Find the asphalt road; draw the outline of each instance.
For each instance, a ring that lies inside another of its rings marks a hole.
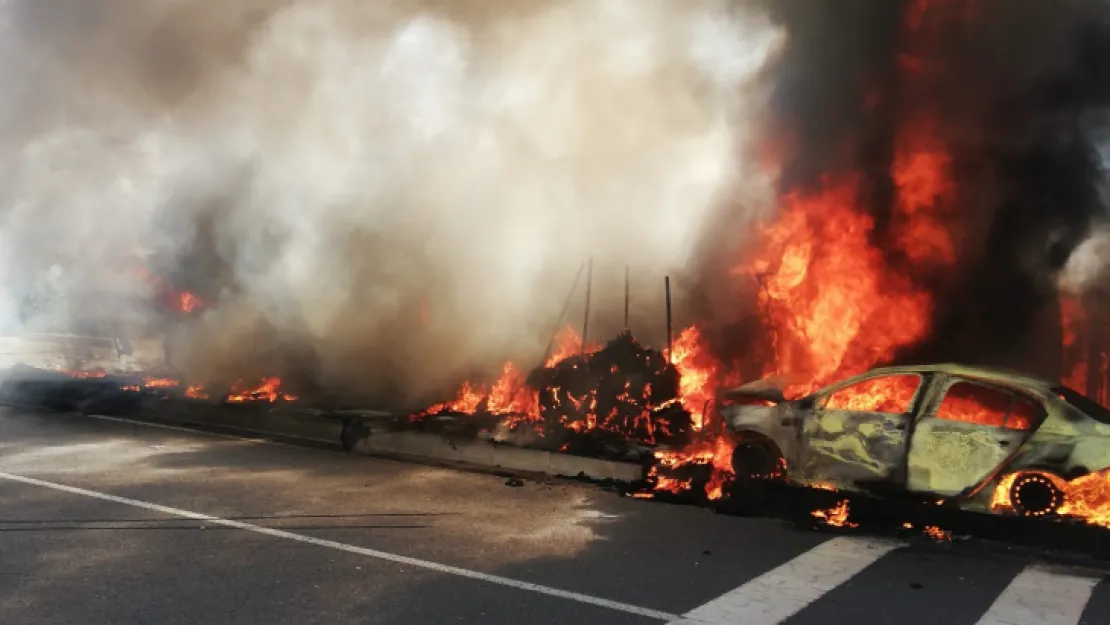
[[[67,415],[0,410],[0,624],[142,624],[473,623],[691,623],[761,625],[935,625],[1045,625],[1110,625],[1110,569],[1068,567],[971,543],[896,542],[888,538],[818,533],[770,519],[728,517],[700,509],[622,498],[587,485],[531,482],[513,488],[500,478],[276,444]]]

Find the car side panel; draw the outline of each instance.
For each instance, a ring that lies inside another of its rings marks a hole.
[[[864,488],[868,485],[897,479],[905,457],[907,429],[912,417],[907,414],[872,413],[835,410],[819,410],[814,414],[812,426],[806,429],[803,439],[803,463],[800,477],[806,482],[822,482],[852,489]]]
[[[797,427],[804,422],[804,416],[790,404],[780,404],[775,406],[735,406],[722,409],[722,414],[729,429],[734,433],[742,437],[745,433],[753,433],[770,439],[778,446],[786,461],[788,474],[797,466],[800,436]]]
[[[1096,422],[1066,406],[1052,405],[1044,423],[1029,440],[1006,468],[1006,473],[1035,468],[1051,471],[1066,479],[1073,479],[1085,474],[1110,468],[1110,426]]]
[[[1026,436],[1024,432],[988,427],[972,423],[946,420],[926,415],[917,423],[910,445],[906,488],[909,492],[948,497],[972,491],[984,480],[988,478],[1016,452]]]

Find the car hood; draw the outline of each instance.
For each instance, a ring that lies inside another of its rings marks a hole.
[[[753,381],[734,388],[722,390],[719,395],[724,399],[731,399],[736,400],[749,398],[765,401],[776,404],[786,401],[784,390],[788,383],[788,379],[781,377],[774,377]]]

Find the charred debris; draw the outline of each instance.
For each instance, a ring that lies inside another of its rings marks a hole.
[[[508,443],[524,447],[610,460],[643,461],[652,458],[652,451],[661,448],[680,448],[692,441],[693,425],[691,415],[679,400],[680,373],[667,359],[663,351],[642,345],[626,330],[595,352],[575,354],[549,366],[541,366],[528,373],[524,382],[535,399],[530,408],[514,415],[490,409],[490,396],[485,396],[472,413],[447,410],[413,415],[413,426],[419,430]]]

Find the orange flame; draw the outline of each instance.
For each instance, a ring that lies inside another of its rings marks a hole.
[[[1048,473],[1037,473],[1049,480],[1064,494],[1063,503],[1055,513],[1061,517],[1077,519],[1087,524],[1110,529],[1110,469],[1088,474],[1069,481]],[[1010,491],[1020,472],[1005,476],[999,483],[992,496],[991,509],[997,512],[1014,512],[1014,507],[1010,497]]]
[[[682,331],[672,347],[672,353],[667,356],[680,375],[679,390],[679,399],[691,415],[692,428],[697,433],[706,427],[709,416],[706,412],[706,408],[714,398],[718,387],[736,380],[725,381],[720,379],[719,365],[716,360],[704,345],[700,331],[696,326],[690,326]]]
[[[205,302],[193,293],[188,291],[181,291],[176,297],[178,309],[182,312],[187,313],[193,312],[205,306]]]
[[[817,194],[790,193],[783,199],[784,205],[779,221],[762,229],[762,249],[750,263],[737,269],[737,273],[754,273],[760,280],[759,302],[773,337],[774,357],[765,375],[793,374],[810,381],[788,389],[790,395],[799,396],[838,378],[862,372],[891,357],[897,349],[922,339],[928,331],[932,304],[930,296],[885,264],[882,254],[869,241],[874,226],[872,218],[855,208],[857,189],[855,180],[832,184]]]
[[[811,516],[816,520],[828,526],[854,528],[858,527],[858,523],[850,521],[850,516],[849,503],[847,499],[843,499],[836,505],[831,508],[824,510],[816,510],[811,512]]]
[[[914,124],[907,124],[900,129],[891,173],[897,190],[896,206],[896,236],[898,245],[911,261],[918,265],[953,265],[956,260],[956,253],[949,229],[943,221],[951,211],[951,201],[955,190],[949,172],[950,156],[938,143],[930,121],[921,121]]]
[[[519,420],[540,421],[538,394],[526,386],[524,375],[513,362],[506,362],[497,381],[490,387],[468,381],[463,383],[454,400],[434,405],[413,416],[419,418],[425,415],[447,412],[472,415],[485,405],[485,411],[495,415],[515,415]],[[551,367],[571,357],[583,353],[582,339],[570,326],[566,326],[557,335],[551,352],[545,362],[545,367]],[[590,354],[600,350],[601,346],[592,342],[583,352]]]
[[[186,398],[198,399],[209,399],[209,394],[200,386],[195,385],[187,387],[185,394]]]
[[[1088,354],[1084,344],[1079,340],[1088,321],[1086,313],[1079,298],[1064,294],[1060,294],[1060,309],[1062,336],[1062,360],[1064,364],[1064,374],[1061,382],[1066,386],[1082,392],[1086,391],[1088,374],[1089,360]]]
[[[237,388],[239,384],[234,385],[230,394],[226,397],[226,401],[230,403],[241,403],[249,401],[267,401],[272,403],[279,400],[290,401],[295,401],[297,396],[287,393],[280,392],[281,379],[277,377],[270,377],[263,379],[260,385],[253,389],[246,391],[241,391]]]
[[[106,377],[106,372],[98,370],[85,371],[81,370],[77,370],[73,371],[65,371],[65,374],[77,379],[97,379]]]
[[[941,528],[937,526],[930,525],[925,527],[923,531],[925,535],[939,542],[950,542],[952,539],[952,535],[950,531]]]
[[[698,441],[681,450],[656,451],[654,454],[656,462],[649,472],[649,479],[655,480],[656,485],[654,490],[678,494],[674,488],[678,483],[684,486],[681,490],[688,490],[692,484],[691,480],[680,481],[664,476],[663,472],[689,465],[708,465],[712,470],[711,477],[705,488],[706,494],[709,500],[722,499],[724,487],[732,475],[731,458],[736,443],[727,436],[718,436],[713,439]]]

